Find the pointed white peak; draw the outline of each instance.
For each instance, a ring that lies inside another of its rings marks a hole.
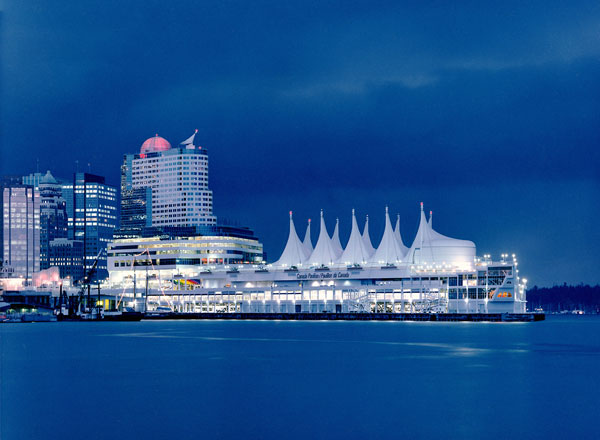
[[[188,148],[192,148],[194,147],[194,143],[195,135],[197,134],[198,130],[199,129],[196,129],[193,135],[192,135],[188,138],[179,144],[185,146]]]
[[[389,218],[388,207],[386,207],[385,216],[385,227],[382,239],[375,253],[371,258],[371,263],[384,264],[395,264],[401,261],[404,257],[404,253],[400,246],[396,237]]]
[[[433,211],[430,211],[430,214],[429,219],[427,224],[429,228],[429,230],[430,236],[432,240],[440,239],[445,240],[443,239],[456,240],[445,236],[441,234],[434,230],[433,231],[432,223]]]
[[[321,209],[320,230],[319,237],[312,253],[307,262],[308,265],[313,266],[328,266],[334,263],[338,257],[332,245],[331,239],[328,234],[327,231],[322,210]]]
[[[338,257],[342,255],[343,251],[343,250],[339,236],[339,219],[336,219],[336,223],[332,238],[332,246]]]
[[[308,259],[312,253],[314,249],[312,244],[311,235],[311,219],[308,219],[308,223],[304,238],[303,245],[305,250],[306,258]]]
[[[408,247],[405,246],[402,239],[400,229],[400,216],[398,213],[397,218],[396,225],[394,231],[395,238],[397,239],[398,243],[403,254],[405,256],[408,250]]]
[[[344,251],[338,261],[339,263],[347,265],[361,265],[367,263],[370,257],[370,253],[366,247],[364,239],[359,230],[355,215],[355,211],[353,208],[352,213],[352,229],[348,243]]]
[[[297,266],[302,264],[306,259],[304,247],[297,234],[295,228],[292,216],[292,211],[290,211],[290,227],[288,240],[284,250],[280,258],[274,265],[285,267]]]
[[[473,261],[476,252],[476,248],[474,243],[470,241],[451,238],[443,235],[432,229],[431,224],[431,216],[428,222],[421,206],[421,216],[418,233],[406,257],[407,262],[413,264],[447,264],[453,266],[461,266],[470,265]]]
[[[406,256],[406,261],[409,263],[416,263],[427,262],[431,263],[433,260],[432,250],[430,245],[431,241],[431,231],[426,218],[423,207],[423,201],[420,204],[420,221],[418,230],[414,240]]]
[[[363,232],[362,237],[369,256],[372,256],[375,252],[375,250],[373,246],[370,238],[369,229],[369,217],[367,214]]]

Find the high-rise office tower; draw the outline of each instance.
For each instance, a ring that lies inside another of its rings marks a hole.
[[[3,243],[4,245],[3,232],[4,234],[3,221],[3,215],[4,211],[1,207],[3,203],[3,198],[4,188],[9,187],[12,185],[18,185],[22,183],[22,178],[17,176],[0,176],[0,276],[3,276],[4,270],[2,269],[4,261],[3,254],[4,248]]]
[[[3,188],[2,206],[3,214],[2,218],[3,240],[3,275],[11,277],[21,277],[25,280],[31,280],[34,272],[40,271],[40,196],[38,191],[30,186],[19,184],[9,184]]]
[[[208,185],[208,154],[206,149],[194,145],[195,133],[190,137],[174,149],[167,140],[157,135],[146,140],[142,145],[139,154],[125,154],[122,169],[121,186],[122,200],[137,206],[140,212],[144,196],[141,192],[134,196],[129,196],[128,191],[144,188],[150,188],[151,196],[146,202],[145,206],[151,213],[151,223],[143,226],[163,227],[176,226],[207,226],[216,224],[216,218],[213,214],[212,195]],[[137,222],[142,225],[141,217]]]
[[[49,250],[50,244],[54,239],[67,238],[67,220],[66,203],[62,196],[62,191],[61,186],[53,176],[49,170],[38,182],[40,195],[40,269],[46,269],[50,267]]]
[[[65,199],[68,217],[68,239],[83,241],[84,267],[84,276],[92,266],[96,256],[100,253],[96,274],[92,279],[104,279],[108,275],[106,263],[106,246],[112,239],[113,231],[116,226],[117,199],[116,188],[106,184],[104,177],[86,173],[75,173],[73,183],[63,184],[62,189],[63,198]]]

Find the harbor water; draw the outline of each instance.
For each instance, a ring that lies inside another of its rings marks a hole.
[[[133,439],[262,438],[266,439],[361,438],[598,438],[597,418],[600,413],[600,316],[548,316],[545,322],[529,323],[357,322],[207,321],[77,322],[0,325],[0,439]]]

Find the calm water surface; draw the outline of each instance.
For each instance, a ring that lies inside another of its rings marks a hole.
[[[268,322],[177,321],[126,323],[45,323],[0,325],[0,418],[1,440],[19,439],[268,438],[486,438],[600,438],[598,419],[600,412],[600,317],[550,317],[542,323]]]

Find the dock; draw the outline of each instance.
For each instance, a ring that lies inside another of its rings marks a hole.
[[[426,313],[324,313],[182,313],[146,314],[142,320],[271,320],[294,321],[408,321],[431,322],[533,322],[545,320],[545,314],[539,313],[467,313],[463,314],[449,313],[432,314]]]

